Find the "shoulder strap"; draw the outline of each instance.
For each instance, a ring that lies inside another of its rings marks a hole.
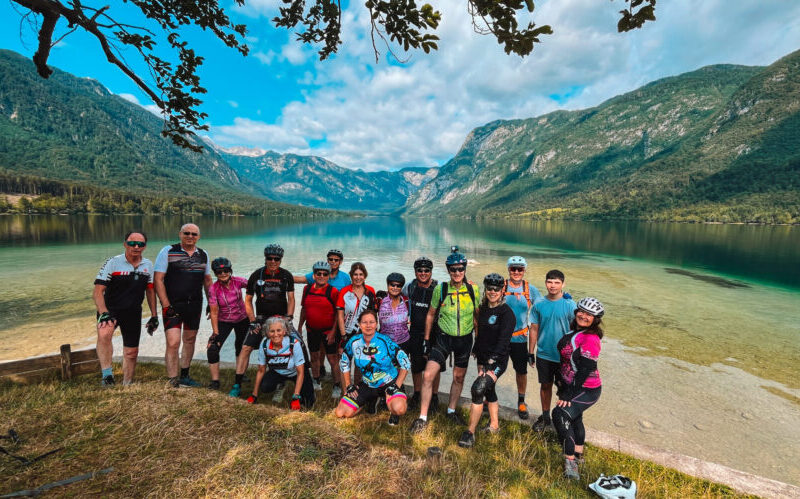
[[[333,285],[328,284],[325,291],[325,295],[329,302],[330,302],[334,309],[336,308],[336,304],[333,299],[332,296]]]
[[[477,311],[478,307],[477,307],[475,295],[473,286],[469,283],[465,282],[466,287],[471,299],[473,306],[475,312],[477,313]]]
[[[523,294],[525,297],[527,301],[529,308],[531,304],[530,291],[529,284],[527,280],[523,280]]]
[[[303,289],[301,301],[301,306],[305,306],[306,299],[309,292],[309,290],[312,285],[313,284],[307,284]]]
[[[411,298],[416,290],[417,287],[416,282],[416,278],[409,283],[409,284],[407,288],[407,294],[409,298]]]
[[[444,302],[446,296],[448,291],[448,283],[444,281],[441,285],[441,289],[440,298],[437,308],[437,312],[441,307]]]

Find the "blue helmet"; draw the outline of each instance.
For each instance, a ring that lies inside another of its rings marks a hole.
[[[461,253],[457,252],[457,247],[456,250],[449,255],[446,260],[446,266],[449,267],[453,265],[457,265],[461,264],[465,265],[467,264],[467,260],[466,256]]]

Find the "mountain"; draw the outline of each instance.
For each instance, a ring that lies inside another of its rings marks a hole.
[[[219,149],[224,159],[240,177],[257,186],[265,195],[274,200],[314,207],[384,213],[402,211],[409,196],[437,174],[437,168],[408,168],[397,171],[368,172],[346,169],[320,157],[278,153],[271,151],[237,148],[233,149]]]
[[[410,196],[405,213],[426,216],[519,216],[539,218],[630,218],[658,220],[691,220],[800,222],[800,88],[800,50],[766,67],[717,65],[651,83],[589,109],[574,111],[558,111],[534,118],[493,122],[471,131],[458,153],[440,169],[436,177]]]

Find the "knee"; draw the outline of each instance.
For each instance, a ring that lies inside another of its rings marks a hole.
[[[351,417],[355,414],[351,410],[351,409],[346,406],[342,404],[340,404],[335,410],[335,414],[337,418],[346,418]]]
[[[402,403],[398,402],[395,406],[393,412],[395,414],[399,416],[401,416],[405,414],[407,410],[407,406],[404,400]]]
[[[459,372],[455,372],[454,370],[453,377],[453,383],[459,384],[463,384],[465,379],[465,375],[466,373],[465,371]]]
[[[178,350],[180,346],[180,338],[179,336],[175,336],[173,337],[171,336],[167,338],[166,345],[167,350]]]
[[[196,340],[197,333],[195,332],[191,334],[188,334],[184,333],[183,339],[183,343],[188,345],[192,345],[195,344]]]
[[[247,345],[243,345],[240,354],[240,356],[249,356],[253,350],[253,347]]]
[[[471,388],[472,404],[482,404],[488,387],[487,378],[489,377],[485,376],[480,376],[476,379]]]
[[[423,382],[426,384],[432,384],[438,373],[438,371],[434,369],[426,369],[423,373]]]
[[[553,424],[556,429],[559,433],[562,433],[569,430],[571,425],[571,419],[568,413],[564,409],[560,407],[555,407],[551,412],[551,416]]]
[[[124,359],[129,360],[136,360],[138,357],[138,347],[136,348],[129,348],[125,347],[123,351],[123,355]]]
[[[207,350],[207,359],[210,364],[214,364],[219,363],[220,359],[220,348],[216,343],[212,343],[210,347]]]

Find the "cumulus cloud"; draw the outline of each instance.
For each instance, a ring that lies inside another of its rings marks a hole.
[[[145,105],[141,104],[136,96],[132,94],[128,93],[121,93],[117,95],[125,100],[143,108],[148,111],[160,118],[163,116],[159,107],[152,103],[146,104]]]
[[[212,128],[211,136],[222,144],[255,146],[285,152],[319,155],[346,167],[370,170],[439,164],[455,154],[470,130],[493,120],[534,117],[560,108],[575,109],[589,107],[655,79],[717,63],[766,64],[798,47],[800,27],[786,20],[800,18],[800,3],[790,5],[780,0],[745,2],[679,0],[657,5],[658,21],[629,34],[615,32],[621,0],[612,3],[593,0],[569,0],[538,2],[533,18],[537,24],[551,24],[555,31],[526,58],[506,55],[492,37],[475,35],[463,0],[447,0],[437,3],[445,18],[436,33],[441,37],[438,53],[414,53],[406,65],[388,64],[384,56],[376,65],[370,40],[368,11],[356,1],[343,13],[343,45],[332,61],[314,62],[314,50],[292,41],[281,47],[279,54],[269,51],[255,54],[265,64],[307,65],[311,68],[297,78],[297,84],[306,88],[302,98],[285,104],[279,117],[271,123],[236,117],[232,125]],[[248,2],[250,15],[268,15],[272,1]]]

